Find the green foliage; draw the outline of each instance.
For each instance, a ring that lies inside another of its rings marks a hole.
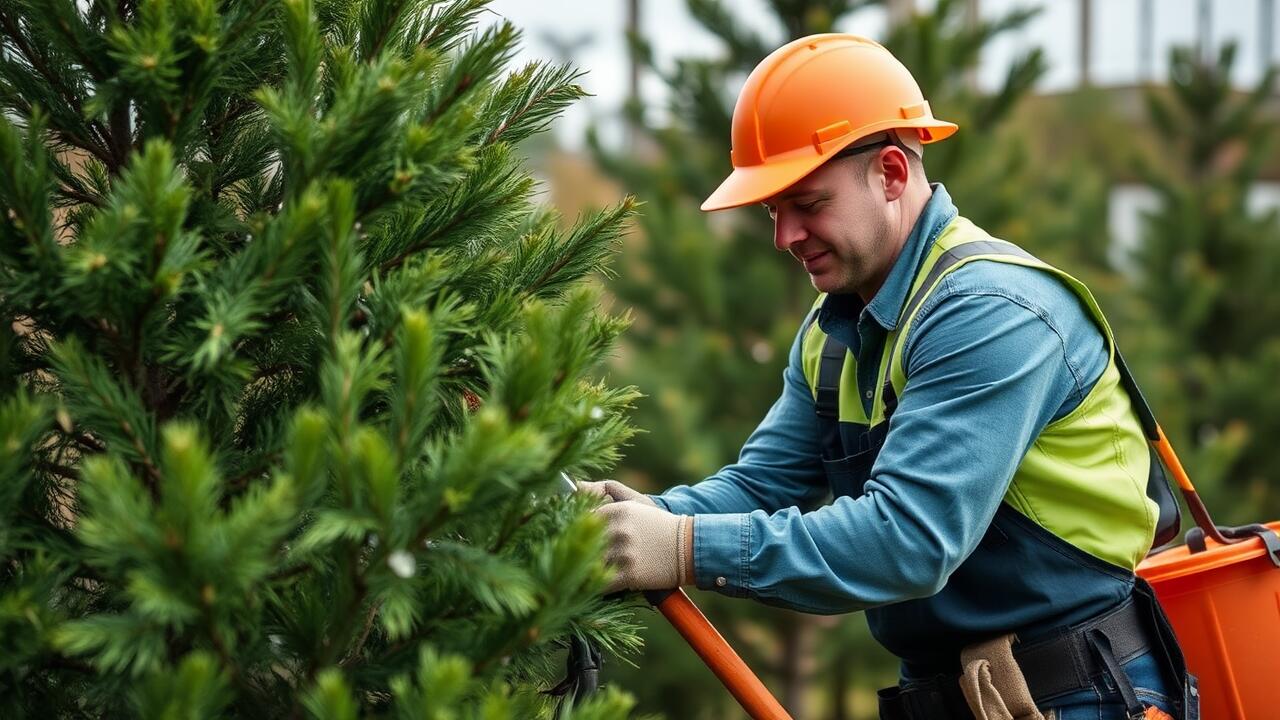
[[[0,6],[0,508],[0,715],[7,717],[354,717],[550,718],[557,659],[571,633],[625,655],[638,646],[630,609],[604,603],[603,528],[584,499],[556,496],[560,472],[586,476],[610,469],[632,432],[625,416],[638,394],[591,379],[628,321],[604,314],[584,278],[604,271],[634,206],[630,200],[562,227],[553,211],[534,207],[534,184],[512,145],[545,128],[581,91],[572,68],[535,64],[507,73],[520,34],[506,22],[476,31],[485,3],[475,0],[253,1],[145,0],[110,3],[13,1]],[[624,718],[632,701],[613,691],[573,709],[574,718]]]
[[[138,688],[134,702],[139,716],[149,718],[176,718],[217,717],[224,712],[231,698],[230,682],[214,657],[207,653],[196,651],[183,658],[176,670],[176,677],[152,676]]]
[[[994,93],[978,89],[975,78],[983,48],[994,39],[1022,27],[1039,12],[1035,9],[1018,9],[993,19],[969,19],[963,0],[939,0],[932,13],[917,13],[891,30],[884,44],[911,70],[936,116],[959,124],[960,130],[945,141],[925,146],[926,166],[930,181],[943,181],[962,214],[993,234],[1020,242],[1028,232],[1014,232],[1018,219],[1026,217],[1022,209],[1028,195],[1029,159],[1023,147],[1005,130],[1017,108],[1048,69],[1042,50],[1036,47],[1013,59]]]
[[[1151,373],[1157,407],[1164,409],[1163,425],[1183,452],[1194,481],[1222,522],[1258,522],[1280,514],[1280,497],[1273,489],[1280,463],[1267,440],[1280,430],[1272,387],[1280,355],[1275,329],[1280,321],[1280,302],[1273,288],[1280,274],[1280,220],[1275,212],[1259,213],[1249,208],[1248,195],[1276,141],[1274,122],[1264,114],[1263,104],[1272,96],[1277,72],[1272,67],[1249,92],[1235,91],[1230,79],[1237,49],[1227,44],[1215,58],[1203,59],[1188,48],[1172,52],[1169,89],[1147,92],[1148,115],[1162,152],[1155,158],[1141,157],[1140,172],[1159,197],[1160,209],[1148,215],[1143,238],[1134,258],[1143,307],[1163,332],[1142,335],[1146,360],[1162,369]]]
[[[398,717],[433,720],[509,718],[531,717],[537,710],[540,701],[526,690],[511,693],[501,690],[484,693],[484,703],[479,706],[469,703],[468,698],[480,695],[470,675],[466,659],[456,655],[442,656],[429,649],[423,649],[415,672],[394,678],[391,683]],[[634,702],[616,691],[608,689],[574,708],[566,717],[575,720],[607,720],[628,715]]]

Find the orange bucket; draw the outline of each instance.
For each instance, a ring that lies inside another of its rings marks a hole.
[[[1199,553],[1184,545],[1148,557],[1137,567],[1137,573],[1151,584],[1176,633],[1190,672],[1198,677],[1202,717],[1206,720],[1256,720],[1280,717],[1280,678],[1275,674],[1280,665],[1280,551],[1280,537],[1268,548],[1260,536],[1226,545],[1207,537]],[[1280,534],[1280,521],[1266,526]]]

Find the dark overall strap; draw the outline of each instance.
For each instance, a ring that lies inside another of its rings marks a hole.
[[[828,334],[821,356],[816,387],[815,409],[820,421],[824,459],[836,459],[845,455],[838,427],[840,378],[847,346]],[[978,254],[1006,254],[1034,260],[1034,257],[1017,246],[1004,241],[991,240],[965,243],[948,250],[941,255],[917,290],[905,304],[899,323],[912,315],[929,294],[932,287],[940,276],[961,260]],[[891,380],[892,352],[883,369],[882,382],[882,395],[884,407],[884,422],[889,422],[898,402]],[[801,332],[801,338],[816,320],[821,305],[807,318]]]
[[[821,354],[816,384],[815,411],[818,417],[822,459],[827,460],[839,459],[845,455],[839,429],[839,384],[847,347],[831,335],[827,335]],[[802,327],[800,335],[802,343],[811,326],[816,321],[821,305],[812,311]]]
[[[1094,654],[1103,664],[1107,674],[1112,680],[1123,701],[1127,720],[1142,720],[1146,716],[1144,704],[1137,698],[1135,690],[1127,674],[1123,669],[1107,635],[1097,630],[1091,630],[1087,636],[1087,640]]]
[[[1129,396],[1145,435],[1149,438],[1150,470],[1147,485],[1147,495],[1159,507],[1157,524],[1152,547],[1159,547],[1177,539],[1181,526],[1180,507],[1172,487],[1166,475],[1161,461],[1152,444],[1159,439],[1159,431],[1154,415],[1117,347],[1115,351],[1115,363],[1120,374],[1120,381]]]
[[[816,388],[815,409],[818,415],[823,418],[838,421],[839,415],[839,383],[848,346],[828,334],[823,347],[820,362]]]
[[[949,249],[940,256],[916,291],[907,301],[899,318],[899,328],[906,319],[910,318],[929,295],[938,278],[963,259],[976,255],[989,254],[1006,254],[1034,260],[1034,257],[1017,246],[1004,241],[989,240],[968,242]],[[882,394],[884,405],[884,421],[888,423],[897,406],[897,398],[891,379],[893,353],[891,351],[882,371]]]
[[[951,268],[962,260],[975,255],[994,254],[1010,255],[1032,260],[1036,259],[1020,247],[1004,241],[988,240],[968,242],[954,247],[942,253],[916,291],[906,302],[898,323],[899,327],[912,316],[928,296],[939,278]],[[893,355],[891,354],[883,369],[883,384],[886,389],[886,419],[889,413],[887,400],[892,392],[891,376]],[[894,404],[896,407],[896,395],[894,395]]]

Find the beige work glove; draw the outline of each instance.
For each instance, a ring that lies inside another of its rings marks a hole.
[[[606,590],[606,594],[624,590],[663,590],[693,583],[693,517],[672,514],[655,506],[632,500],[610,502],[596,509],[606,520],[608,544],[605,561],[616,570],[617,574]]]
[[[654,507],[658,505],[647,495],[634,490],[616,480],[607,480],[603,481],[575,481],[578,491],[604,498],[605,502],[626,501],[637,501]]]

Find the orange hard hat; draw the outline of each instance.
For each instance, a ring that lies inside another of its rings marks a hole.
[[[858,139],[890,129],[914,129],[923,144],[947,138],[959,128],[955,124],[934,118],[921,90],[907,68],[884,47],[868,39],[848,34],[818,34],[795,40],[774,51],[753,70],[737,100],[732,121],[732,174],[700,205],[703,211],[720,210],[761,201],[792,185]]]

